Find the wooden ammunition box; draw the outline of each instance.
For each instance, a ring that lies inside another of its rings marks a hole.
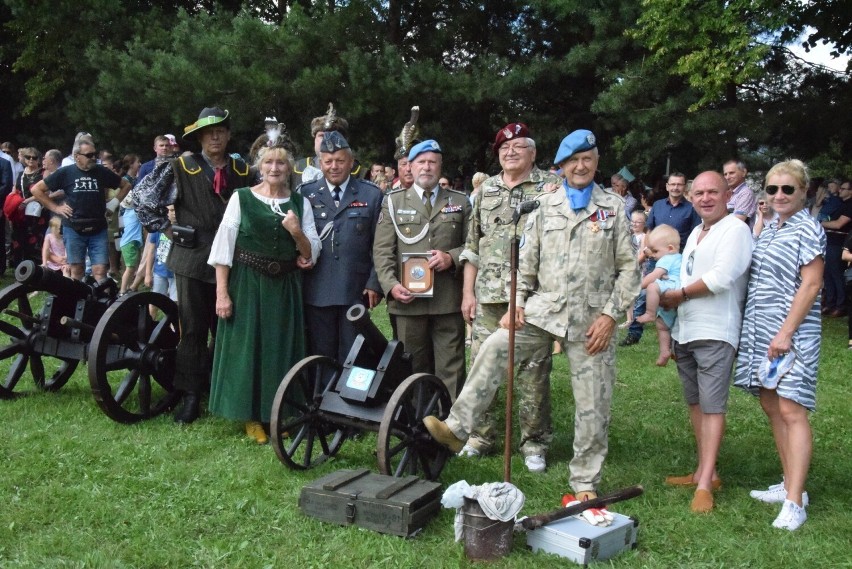
[[[441,483],[424,481],[415,475],[399,478],[372,473],[366,469],[341,470],[325,476],[303,487],[299,499],[299,506],[304,514],[327,522],[343,525],[354,525],[379,532],[401,536],[411,536],[427,524],[429,520],[436,516],[440,507]]]

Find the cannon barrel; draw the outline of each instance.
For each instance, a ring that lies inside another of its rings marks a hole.
[[[83,282],[65,277],[59,273],[37,265],[32,261],[27,260],[20,263],[15,271],[15,277],[18,282],[34,289],[50,293],[58,297],[73,298],[79,300],[88,298],[92,293],[92,288]]]
[[[363,305],[359,304],[355,304],[348,309],[346,316],[356,329],[365,339],[366,344],[373,353],[378,354],[382,354],[387,346],[388,341],[379,329],[372,323],[367,308]]]

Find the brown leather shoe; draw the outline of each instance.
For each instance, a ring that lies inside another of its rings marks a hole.
[[[458,439],[446,424],[446,423],[433,416],[428,416],[423,419],[424,425],[434,440],[450,449],[455,454],[459,453],[464,446],[464,441]]]
[[[698,485],[693,479],[693,474],[687,474],[689,475],[677,476],[668,476],[665,480],[665,484],[673,486],[689,486],[693,487]],[[718,478],[711,481],[713,491],[721,489],[722,484],[722,480]]]
[[[714,501],[712,492],[702,489],[696,489],[691,505],[691,511],[695,513],[709,513],[714,508]]]

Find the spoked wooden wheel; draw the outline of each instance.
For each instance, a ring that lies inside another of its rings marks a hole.
[[[379,469],[382,474],[396,476],[421,474],[429,480],[437,479],[447,460],[449,451],[432,439],[422,422],[423,418],[430,415],[445,419],[449,412],[451,401],[449,393],[443,382],[434,375],[421,373],[410,376],[399,385],[392,395],[385,410],[378,434],[377,449]]]
[[[333,359],[323,356],[311,356],[300,361],[285,375],[276,393],[273,403],[270,426],[272,445],[278,458],[287,466],[293,469],[304,470],[316,466],[338,452],[344,439],[344,429],[323,418],[320,408],[324,393],[336,383],[342,371],[341,365]]]
[[[156,416],[170,409],[180,397],[173,385],[175,365],[175,353],[179,338],[177,305],[166,296],[151,292],[130,293],[111,305],[100,320],[94,332],[89,352],[88,367],[90,386],[97,403],[107,416],[120,423],[133,423]]]
[[[10,399],[18,395],[15,390],[28,367],[37,388],[48,391],[56,391],[65,385],[79,364],[76,359],[57,358],[36,353],[32,346],[31,339],[37,325],[32,303],[29,295],[31,291],[27,286],[15,283],[0,291],[0,364],[6,372],[0,381],[0,399]],[[36,292],[42,299],[48,296],[46,292]]]

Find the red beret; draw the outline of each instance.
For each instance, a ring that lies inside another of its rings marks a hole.
[[[530,138],[530,133],[528,127],[522,123],[512,123],[508,124],[497,132],[493,146],[493,151],[496,155],[500,147],[505,142],[517,138]]]

